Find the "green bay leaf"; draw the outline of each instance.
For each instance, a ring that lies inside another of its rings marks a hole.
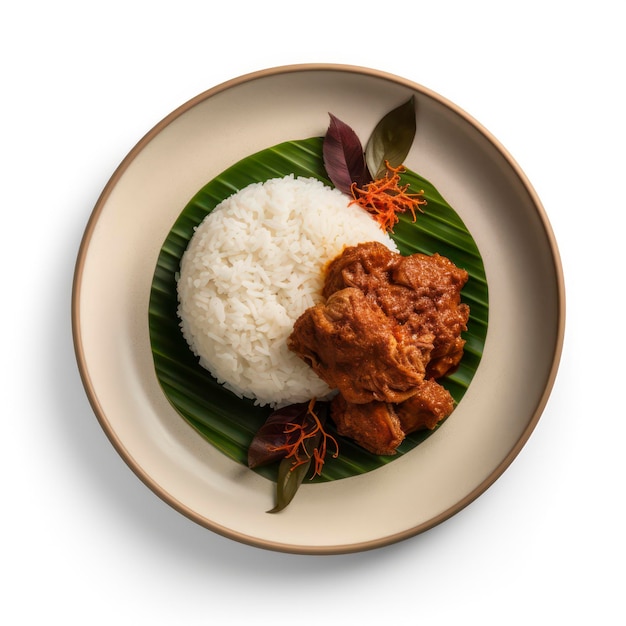
[[[415,100],[414,97],[389,112],[380,120],[374,129],[366,145],[365,154],[367,167],[375,180],[384,177],[386,173],[386,161],[393,168],[403,165],[415,138],[416,127]]]
[[[310,459],[304,463],[293,468],[293,461],[290,457],[281,461],[278,468],[276,496],[276,505],[267,513],[277,513],[285,509],[291,503],[304,479],[309,471],[312,462]]]

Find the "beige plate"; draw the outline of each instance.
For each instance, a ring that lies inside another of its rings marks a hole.
[[[522,172],[502,146],[462,110],[431,91],[399,77],[359,67],[328,65],[303,65],[276,68],[241,77],[207,91],[180,107],[149,132],[126,157],[102,193],[88,224],[77,261],[73,298],[73,329],[78,364],[89,399],[106,434],[125,461],[154,492],[179,511],[209,529],[241,542],[281,551],[316,554],[351,552],[385,545],[429,529],[462,509],[492,484],[517,455],[537,423],[552,388],[561,351],[564,327],[564,285],[557,247],[542,205]],[[274,485],[219,453],[191,429],[165,399],[154,372],[148,332],[148,302],[154,267],[162,244],[179,213],[203,185],[237,160],[282,141],[323,135],[327,127],[329,111],[350,124],[360,137],[367,137],[380,117],[413,94],[417,100],[419,129],[406,165],[429,179],[463,218],[483,255],[490,293],[490,320],[483,359],[469,389],[450,420],[410,454],[365,475],[322,484],[304,484],[290,507],[276,516],[264,512],[273,504]]]

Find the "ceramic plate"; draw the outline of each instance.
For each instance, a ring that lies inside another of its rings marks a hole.
[[[451,517],[486,490],[515,458],[535,427],[553,385],[562,346],[564,326],[564,286],[558,250],[544,210],[534,190],[511,156],[484,128],[453,103],[412,81],[371,69],[334,65],[300,65],[270,69],[234,79],[197,96],[156,125],[125,158],[103,191],[86,228],[76,265],[72,310],[75,348],[83,383],[98,420],[118,452],[144,483],[175,509],[208,529],[250,545],[287,552],[324,554],[352,552],[382,546],[418,534]],[[207,182],[244,157],[282,142],[324,135],[329,111],[347,122],[365,139],[382,116],[414,94],[418,111],[417,135],[405,165],[431,181],[461,217],[481,252],[489,288],[489,323],[482,359],[470,385],[450,419],[411,452],[365,475],[302,486],[291,506],[279,514],[266,514],[274,496],[275,484],[220,453],[182,419],[165,397],[155,374],[148,325],[148,308],[155,265],[165,238],[186,204]]]

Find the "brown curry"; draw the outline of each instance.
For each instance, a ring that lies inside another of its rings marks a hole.
[[[306,310],[296,322],[288,343],[289,348],[304,360],[330,387],[339,391],[331,403],[331,415],[339,433],[353,439],[374,454],[393,454],[407,434],[423,428],[432,429],[453,411],[454,403],[450,393],[435,380],[454,371],[462,358],[465,342],[461,334],[467,327],[469,307],[461,301],[460,293],[468,278],[467,272],[439,254],[427,255],[419,253],[404,257],[374,241],[348,248],[328,265],[323,292],[326,301]]]

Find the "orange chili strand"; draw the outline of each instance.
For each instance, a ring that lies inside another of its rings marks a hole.
[[[395,168],[390,166],[389,162],[385,160],[385,165],[388,171],[384,177],[373,181],[360,188],[354,182],[351,188],[353,199],[352,204],[357,204],[369,212],[380,225],[383,230],[393,232],[393,228],[399,220],[398,214],[411,211],[414,223],[416,219],[416,210],[422,212],[420,206],[427,203],[423,197],[424,191],[422,190],[418,193],[407,193],[410,184],[400,186],[400,173],[404,172],[406,168],[402,165]]]
[[[312,428],[309,431],[304,424],[287,423],[284,432],[286,434],[297,433],[297,437],[294,442],[288,443],[272,448],[273,451],[287,451],[285,458],[294,458],[291,471],[313,458],[314,464],[314,468],[313,477],[321,474],[328,448],[329,439],[336,448],[332,458],[337,458],[338,454],[338,444],[334,437],[328,434],[324,429],[319,419],[313,410],[315,405],[316,399],[312,399],[309,404],[307,414],[312,416],[314,421]],[[313,450],[312,458],[306,448],[306,441],[315,436],[321,432],[321,440],[317,447]],[[304,457],[300,456],[304,453]]]

